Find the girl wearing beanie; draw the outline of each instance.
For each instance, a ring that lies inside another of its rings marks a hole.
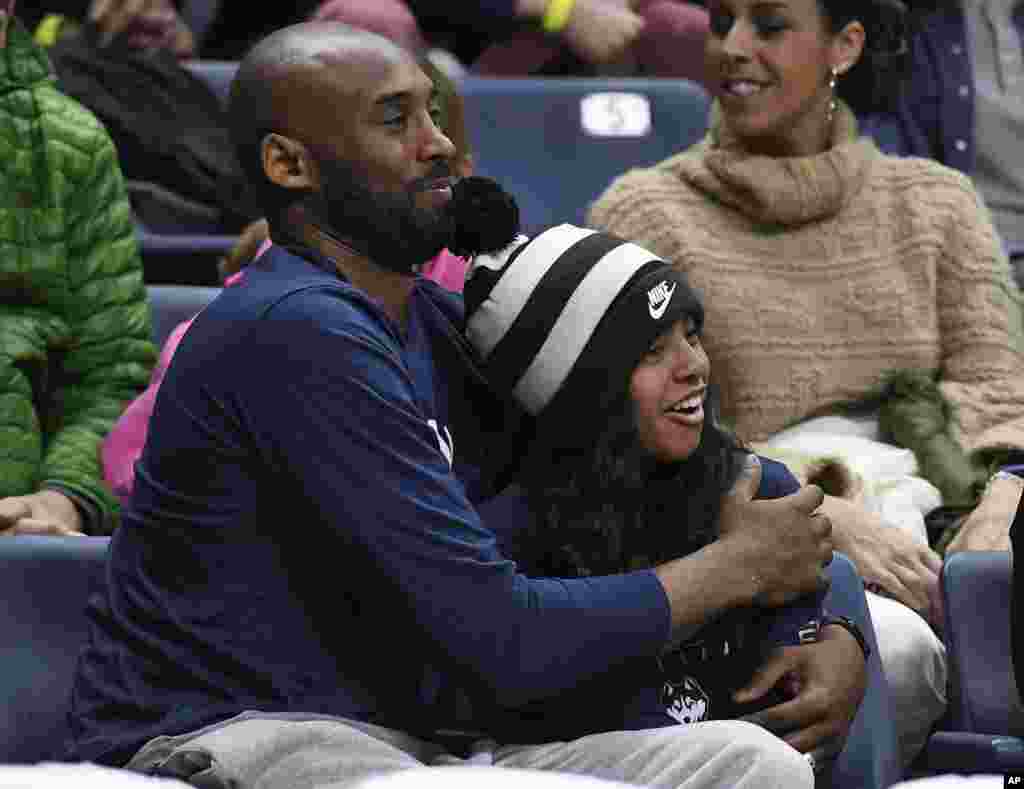
[[[475,258],[465,288],[467,337],[481,358],[485,375],[497,389],[511,392],[531,418],[517,467],[509,472],[514,483],[482,513],[506,551],[529,576],[566,577],[615,574],[650,567],[699,550],[717,539],[719,518],[728,495],[752,468],[757,498],[774,498],[794,492],[799,485],[782,464],[752,456],[715,420],[708,385],[711,364],[702,346],[703,307],[683,274],[645,249],[608,234],[562,224],[529,240],[522,236],[500,252]],[[603,730],[640,729],[740,716],[796,696],[801,672],[763,697],[734,697],[777,646],[815,643],[823,620],[820,594],[806,596],[781,609],[735,609],[653,661],[636,661],[579,686],[571,694],[513,711],[494,711],[514,737],[530,736],[564,738]],[[832,678],[842,686],[836,717],[849,726],[864,691],[864,663],[857,652],[856,665]],[[799,653],[819,648],[800,645]]]

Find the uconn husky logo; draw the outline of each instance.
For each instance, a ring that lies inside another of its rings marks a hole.
[[[685,676],[681,682],[676,683],[665,681],[662,691],[662,700],[667,714],[681,724],[691,724],[708,719],[710,704],[710,698],[693,677]]]
[[[669,285],[668,281],[664,281],[648,291],[649,311],[652,319],[657,320],[663,316],[670,302],[678,283],[673,283]]]

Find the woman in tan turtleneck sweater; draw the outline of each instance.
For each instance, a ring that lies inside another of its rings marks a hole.
[[[1021,333],[1021,301],[987,212],[967,177],[931,161],[884,156],[868,138],[859,137],[853,112],[880,108],[898,80],[902,49],[902,8],[892,0],[709,0],[711,31],[705,50],[715,100],[707,139],[651,168],[632,171],[617,179],[591,209],[590,224],[638,242],[684,269],[706,299],[705,343],[715,367],[724,416],[745,440],[758,441],[829,406],[866,397],[892,370],[923,370],[938,374],[942,393],[958,409],[957,437],[967,451],[1024,448],[1024,344]],[[877,517],[840,499],[826,499],[837,547],[853,558],[864,578],[886,590],[886,598],[868,595],[898,713],[905,759],[914,755],[945,703],[943,646],[910,607],[936,622],[938,555],[898,530],[884,527]],[[1001,549],[1021,485],[1011,480],[994,482],[953,547]]]

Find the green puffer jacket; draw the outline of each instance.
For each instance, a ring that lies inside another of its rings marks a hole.
[[[90,112],[57,90],[49,61],[22,26],[16,22],[10,26],[7,48],[0,50],[0,246],[0,497],[28,494],[45,487],[64,491],[78,504],[90,532],[109,533],[117,523],[117,502],[103,484],[98,446],[129,400],[145,387],[156,353],[150,339],[150,319],[130,208],[113,144],[105,130]]]

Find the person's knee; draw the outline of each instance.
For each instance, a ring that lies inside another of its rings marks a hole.
[[[946,684],[946,652],[944,644],[925,621],[913,611],[909,611],[908,622],[912,622],[903,633],[904,640],[901,657],[910,670],[923,671],[930,684],[939,689],[944,689]]]
[[[732,757],[750,765],[748,778],[750,787],[814,787],[814,771],[805,756],[775,735],[759,726],[741,721],[731,721],[736,730]]]
[[[883,667],[892,691],[901,696],[911,688],[927,686],[931,693],[939,693],[943,698],[946,681],[946,651],[942,642],[923,618],[904,604],[882,598],[871,602],[869,595],[869,601]]]
[[[814,772],[805,756],[766,729],[752,723],[730,720],[698,724],[703,736],[713,748],[718,744],[720,749],[706,766],[712,768],[705,773],[718,775],[724,782],[711,781],[715,785],[726,785],[747,788],[758,787],[796,789],[811,789],[814,785]]]

